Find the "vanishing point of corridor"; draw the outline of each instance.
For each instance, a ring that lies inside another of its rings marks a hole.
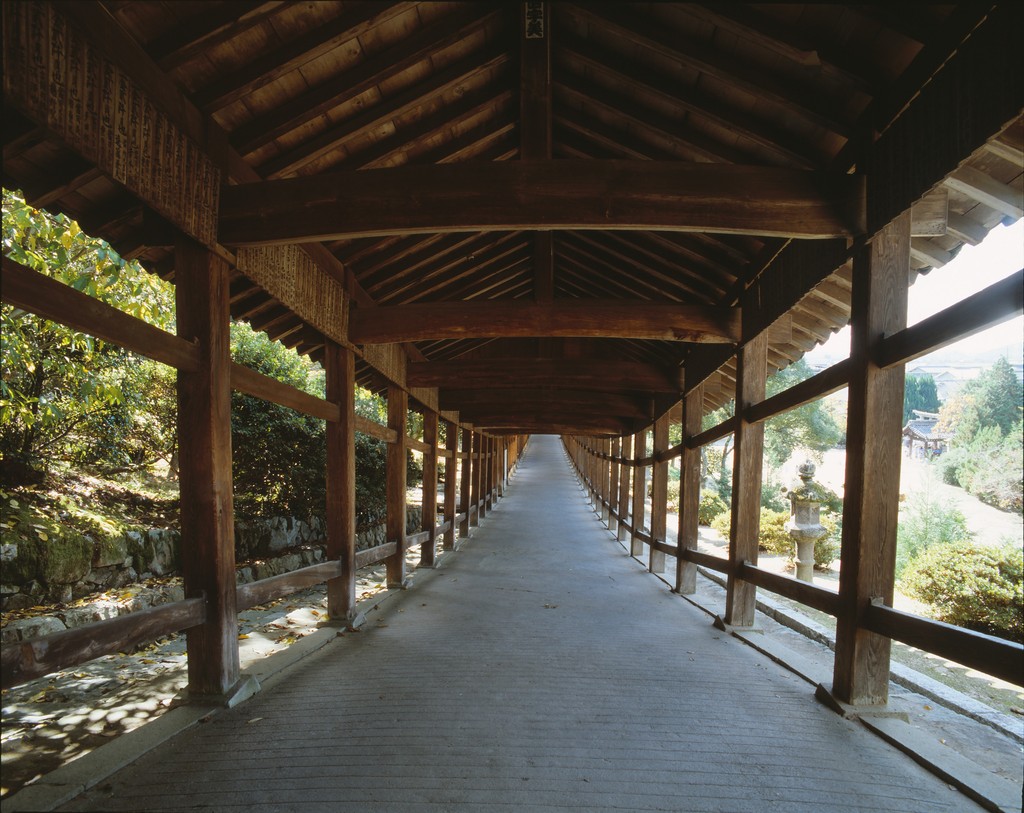
[[[360,633],[347,633],[302,662],[284,681],[179,736],[60,809],[69,810],[362,811],[785,811],[961,811],[975,809],[973,803],[865,730],[816,704],[810,685],[711,625],[707,616],[668,590],[625,553],[587,507],[557,438],[534,436],[504,500],[459,552],[443,558],[437,571],[417,573],[414,586],[370,618]]]

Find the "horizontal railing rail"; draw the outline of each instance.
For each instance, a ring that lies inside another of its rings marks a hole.
[[[59,670],[73,667],[102,656],[116,653],[201,624],[206,620],[205,598],[194,597],[144,610],[26,641],[6,644],[0,652],[0,683],[5,689]]]

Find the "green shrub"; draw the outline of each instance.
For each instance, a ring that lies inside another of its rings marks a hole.
[[[761,495],[761,499],[760,503],[762,507],[777,512],[783,511],[788,513],[789,509],[789,501],[782,485],[775,477],[767,476],[762,480]]]
[[[727,509],[713,518],[709,526],[721,535],[723,539],[728,541],[730,537],[731,521],[731,511]]]
[[[827,531],[825,536],[816,541],[814,549],[814,568],[820,570],[827,570],[833,561],[839,558],[841,550],[842,519],[840,514],[836,515],[823,510],[821,514],[820,523]]]
[[[793,556],[794,552],[794,543],[785,527],[785,525],[789,518],[789,513],[762,507],[760,511],[760,527],[758,539],[759,550],[773,554]]]
[[[1018,543],[1006,542],[997,546],[989,546],[968,539],[936,544],[920,552],[907,563],[899,585],[904,593],[929,605],[935,618],[945,622],[1017,641],[1024,641],[1024,553]]]
[[[965,517],[957,509],[948,507],[939,499],[924,492],[917,492],[905,503],[900,513],[897,535],[897,550],[896,573],[899,578],[911,559],[932,546],[971,539],[972,533],[968,530]]]
[[[716,493],[712,491],[702,491],[698,511],[698,520],[700,525],[710,526],[716,518],[724,514],[728,517],[728,506],[722,498]]]
[[[668,513],[678,513],[679,508],[680,488],[680,481],[678,475],[673,477],[670,470],[667,486],[667,502],[666,504]]]

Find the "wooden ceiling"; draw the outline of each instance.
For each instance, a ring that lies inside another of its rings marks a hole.
[[[735,342],[738,317],[728,313],[792,239],[850,237],[865,233],[855,170],[866,149],[994,8],[993,4],[753,5],[737,3],[279,2],[111,0],[53,4],[167,105],[221,144],[217,160],[226,167],[219,240],[227,249],[267,242],[298,242],[352,294],[352,342],[401,342],[412,387],[438,387],[440,405],[484,430],[623,433],[645,424],[677,394],[688,363],[706,342]],[[31,203],[68,212],[83,228],[172,280],[174,228],[28,115],[9,109],[4,125],[4,185],[23,189]],[[919,272],[940,265],[1003,219],[1018,217],[1024,129],[1019,118],[968,159],[941,189],[949,211],[940,228],[914,237],[913,266]],[[849,321],[852,268],[842,261],[812,291],[792,290],[792,310],[771,327],[769,361],[775,369],[788,365]],[[238,271],[232,284],[233,314],[289,346],[319,358],[323,334]],[[732,367],[729,361],[707,381],[706,404],[714,407],[732,396]],[[363,384],[380,387],[378,373],[365,361],[358,369]]]

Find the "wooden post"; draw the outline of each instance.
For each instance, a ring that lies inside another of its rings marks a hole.
[[[633,472],[632,519],[633,532],[631,538],[630,556],[642,557],[644,544],[642,539],[638,535],[644,527],[646,491],[646,466],[635,465]],[[643,429],[634,436],[634,450],[633,455],[635,459],[643,458],[646,454],[647,429]]]
[[[503,498],[507,474],[506,459],[507,461],[507,438],[503,436],[497,440],[496,447],[497,458],[496,461],[496,494],[498,499]]]
[[[617,535],[618,531],[619,494],[619,482],[620,464],[613,460],[621,455],[621,438],[615,438],[611,440],[610,453],[613,459],[610,463],[610,475],[608,492],[609,498],[609,513],[608,526],[609,530]]]
[[[758,557],[758,543],[763,455],[763,423],[749,423],[744,417],[747,407],[764,400],[767,371],[767,331],[763,331],[748,342],[738,353],[735,409],[737,418],[735,435],[732,507],[725,623],[736,627],[749,627],[754,624],[756,586],[737,577],[738,570],[743,560],[755,565]]]
[[[466,517],[459,523],[459,536],[464,537],[469,536],[471,510],[472,474],[472,444],[473,432],[467,428],[461,428],[461,440],[462,452],[465,456],[460,462],[460,479],[458,512]]]
[[[608,459],[611,447],[611,441],[605,438],[601,443],[601,452],[603,456],[600,461],[601,467],[600,474],[601,478],[600,491],[600,496],[602,500],[601,511],[602,519],[609,525],[611,521],[609,511],[610,498],[609,495],[610,471],[610,462]]]
[[[488,467],[490,456],[489,438],[481,433],[479,436],[480,441],[479,470],[479,486],[478,490],[479,508],[478,518],[482,520],[486,517],[489,506],[488,502],[489,494],[489,474]]]
[[[388,444],[386,459],[386,530],[388,542],[397,542],[398,546],[396,553],[386,559],[387,587],[403,587],[405,582],[406,516],[406,476],[407,472],[406,429],[408,406],[408,394],[399,387],[390,384],[387,397],[388,425],[396,434],[395,441]]]
[[[480,503],[480,490],[482,458],[481,459],[482,436],[473,431],[472,435],[471,472],[471,495],[470,499],[471,527],[477,527],[481,518]]]
[[[654,462],[652,469],[652,502],[650,530],[654,542],[665,542],[667,529],[667,512],[668,460]],[[668,449],[669,433],[669,417],[667,412],[655,421],[653,433],[653,450],[656,457],[665,453]],[[649,572],[654,573],[664,573],[666,565],[666,556],[664,552],[656,550],[652,543],[649,558]]]
[[[490,464],[488,467],[489,483],[488,492],[492,509],[497,502],[498,496],[498,450],[499,446],[497,437],[490,437],[489,441]]]
[[[833,691],[839,700],[855,705],[881,705],[887,703],[891,639],[865,630],[860,623],[872,598],[879,597],[890,607],[893,599],[900,472],[902,407],[904,395],[904,364],[881,370],[873,361],[873,350],[880,340],[906,327],[911,217],[908,211],[888,225],[854,256],[851,349],[843,532]]]
[[[618,502],[620,517],[627,522],[620,522],[616,530],[616,541],[624,541],[626,530],[624,525],[632,523],[630,515],[629,501],[631,473],[630,464],[626,461],[633,455],[634,439],[633,435],[622,438],[621,449],[621,454],[624,460],[620,465],[619,491]]]
[[[701,431],[703,411],[703,383],[684,396],[683,403],[682,434],[683,448],[680,465],[680,498],[678,536],[679,554],[677,564],[675,591],[681,594],[693,594],[696,590],[697,566],[680,555],[685,550],[696,550],[698,543],[700,488],[701,450],[688,448],[686,442]]]
[[[355,467],[355,418],[354,403],[355,369],[354,355],[352,351],[328,340],[325,347],[326,398],[339,406],[339,421],[328,421],[326,429],[327,456],[327,492],[326,513],[327,559],[341,561],[342,575],[327,582],[328,614],[332,621],[346,623],[353,621],[356,613],[355,578],[355,530],[356,526]]]
[[[206,622],[187,631],[188,688],[191,695],[227,697],[239,683],[232,484],[231,413],[228,267],[224,261],[192,241],[182,240],[175,249],[176,315],[178,335],[198,345],[199,366],[196,372],[177,372],[180,498],[181,556],[186,598],[205,597]]]
[[[437,489],[438,455],[438,414],[428,409],[423,414],[423,441],[429,448],[424,455],[423,472],[421,519],[421,529],[429,532],[429,539],[421,545],[420,567],[430,568],[435,566],[436,550]]]
[[[445,448],[447,453],[445,465],[444,490],[444,517],[449,526],[443,536],[443,550],[454,550],[457,527],[455,519],[456,507],[456,489],[458,466],[458,429],[454,423],[445,421]]]

